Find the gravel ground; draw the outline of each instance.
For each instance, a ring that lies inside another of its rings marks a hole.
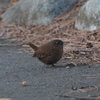
[[[95,67],[95,66],[90,68],[87,66],[82,66],[70,67],[70,65],[68,69],[67,65],[65,68],[47,68],[39,61],[35,58],[32,57],[32,55],[26,52],[24,52],[22,47],[16,46],[11,46],[7,45],[9,46],[0,46],[0,98],[8,98],[12,100],[74,100],[74,99],[71,98],[76,98],[75,100],[98,100],[100,99],[95,99],[100,97],[100,67]],[[4,43],[8,42],[7,41],[0,39],[0,44]],[[26,81],[26,86],[22,86],[22,82],[25,81]],[[95,97],[94,98],[94,99],[91,98]],[[72,88],[73,86],[73,90]]]

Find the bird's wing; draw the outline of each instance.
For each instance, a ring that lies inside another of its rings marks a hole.
[[[46,47],[44,51],[41,47],[41,49],[39,49],[35,52],[34,56],[38,58],[39,59],[44,59],[46,57],[54,55],[53,54],[52,50],[48,49],[50,50],[47,50]]]

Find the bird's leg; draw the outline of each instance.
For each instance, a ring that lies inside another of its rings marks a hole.
[[[51,68],[53,66],[49,65],[46,65],[46,68]]]
[[[56,65],[53,64],[50,66],[54,67]]]

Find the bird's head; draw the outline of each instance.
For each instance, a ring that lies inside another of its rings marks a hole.
[[[62,41],[58,39],[56,40],[52,40],[51,43],[56,47],[63,47],[63,41]]]

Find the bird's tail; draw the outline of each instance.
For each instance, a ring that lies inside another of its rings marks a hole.
[[[29,42],[28,44],[32,49],[36,51],[38,48],[38,47],[33,44]]]

